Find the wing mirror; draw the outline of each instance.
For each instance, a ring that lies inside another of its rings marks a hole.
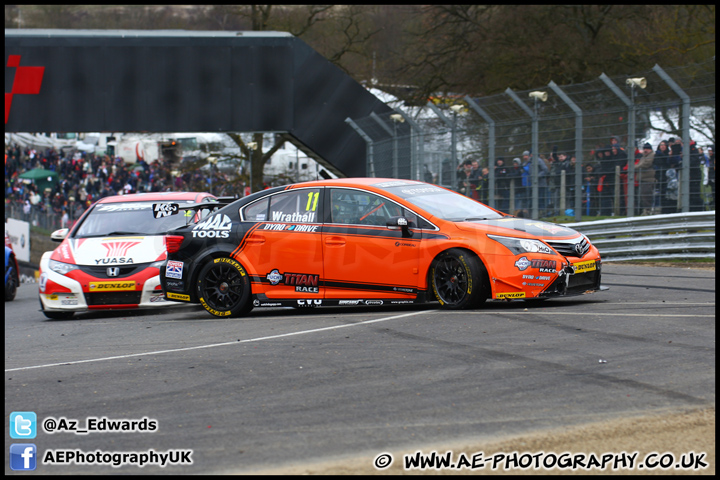
[[[51,240],[57,242],[62,242],[66,237],[69,231],[68,227],[54,231],[50,236]]]
[[[413,233],[409,229],[410,225],[408,224],[410,223],[405,217],[399,216],[394,216],[387,219],[386,225],[389,229],[393,230],[397,228],[401,228],[404,237],[412,237]]]

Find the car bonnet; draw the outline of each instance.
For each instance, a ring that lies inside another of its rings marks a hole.
[[[493,227],[499,227],[503,229],[508,229],[507,235],[512,235],[512,231],[522,232],[535,237],[546,238],[572,238],[580,235],[576,230],[556,224],[536,220],[513,217],[504,217],[497,219],[479,220],[468,222],[457,222],[457,227],[462,230],[474,231],[481,225],[485,225]],[[491,233],[504,234],[498,229],[493,229]]]
[[[62,262],[80,265],[103,266],[114,266],[155,262],[166,258],[166,254],[163,236],[157,235],[149,235],[145,236],[128,236],[106,237],[74,239],[66,239],[53,252],[51,259]]]

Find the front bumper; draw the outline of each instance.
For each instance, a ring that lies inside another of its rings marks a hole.
[[[572,265],[568,265],[558,274],[558,278],[547,287],[539,296],[539,298],[547,298],[561,296],[567,296],[582,295],[601,290],[601,259],[596,259],[594,269],[587,271],[576,271]]]
[[[174,305],[165,300],[160,285],[160,280],[156,270],[154,275],[146,270],[137,275],[117,280],[114,284],[106,279],[95,278],[87,276],[80,278],[73,278],[48,270],[40,272],[39,297],[42,309],[46,311],[65,312],[81,312],[91,310],[154,308]],[[99,284],[108,288],[103,291],[94,290]]]

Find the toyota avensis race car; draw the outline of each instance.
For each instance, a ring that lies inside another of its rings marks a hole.
[[[53,251],[44,253],[40,260],[39,294],[41,308],[46,317],[53,319],[71,318],[75,312],[97,309],[126,309],[178,305],[165,301],[159,281],[159,269],[165,264],[166,256],[163,233],[200,217],[204,211],[185,210],[182,215],[153,217],[150,213],[156,202],[182,202],[189,205],[216,201],[216,197],[205,193],[169,192],[165,193],[146,193],[105,197],[89,207],[72,228],[55,231],[51,236],[53,240],[63,242]]]
[[[506,215],[469,198],[446,189],[419,181],[367,178],[316,181],[268,189],[229,203],[199,222],[178,228],[166,236],[168,262],[159,275],[167,300],[201,304],[210,314],[223,317],[245,314],[254,307],[407,304],[437,301],[447,309],[475,308],[488,299],[528,299],[589,293],[600,289],[601,260],[598,251],[583,234],[562,226]],[[183,206],[174,204],[161,206],[175,212]]]

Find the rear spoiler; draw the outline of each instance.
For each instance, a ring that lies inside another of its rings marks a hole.
[[[240,197],[234,196],[228,196],[224,197],[218,197],[217,200],[209,201],[198,203],[172,203],[168,202],[156,203],[152,205],[152,210],[154,218],[162,218],[164,217],[178,214],[181,210],[188,211],[192,211],[196,212],[203,209],[214,209],[221,208],[237,200]],[[193,215],[185,215],[189,217]]]

